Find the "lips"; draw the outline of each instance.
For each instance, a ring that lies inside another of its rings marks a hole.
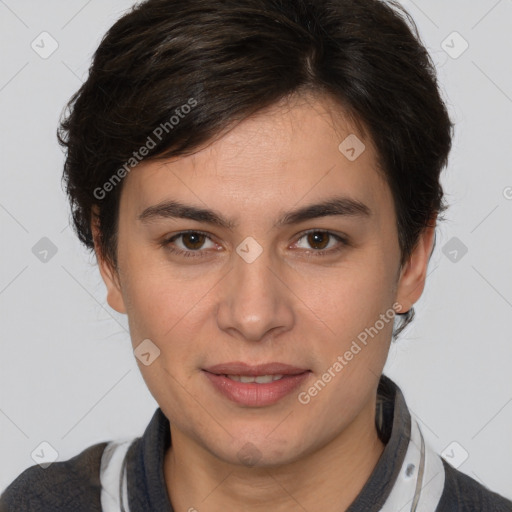
[[[224,397],[235,403],[249,407],[259,407],[272,405],[291,393],[310,376],[311,371],[307,369],[276,362],[252,366],[241,362],[235,362],[215,365],[203,370],[204,374],[214,389]]]

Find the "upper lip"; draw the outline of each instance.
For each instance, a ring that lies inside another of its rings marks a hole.
[[[204,369],[205,371],[219,375],[237,375],[250,376],[273,375],[295,375],[303,373],[310,370],[305,368],[301,368],[286,364],[277,362],[268,363],[256,365],[251,365],[241,362],[230,362],[228,363],[221,363]]]

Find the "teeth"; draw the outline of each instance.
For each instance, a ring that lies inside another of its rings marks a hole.
[[[225,375],[230,379],[238,382],[247,383],[251,383],[255,382],[259,384],[269,383],[280,379],[284,376],[279,374],[277,375],[267,375],[255,376],[233,375]]]

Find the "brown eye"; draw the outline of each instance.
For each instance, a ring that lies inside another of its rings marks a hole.
[[[206,236],[201,233],[192,232],[186,233],[181,235],[185,248],[191,250],[197,250],[201,248],[204,243]]]
[[[311,247],[315,249],[323,250],[328,245],[329,239],[332,237],[328,233],[324,232],[312,232],[307,235],[307,240]]]
[[[315,256],[326,256],[342,250],[349,245],[348,241],[344,238],[328,231],[318,230],[311,230],[300,237],[296,244],[299,248],[305,249],[307,254],[311,254]],[[306,242],[307,246],[303,246],[302,239]]]
[[[207,256],[208,252],[206,249],[214,249],[215,245],[209,236],[205,233],[194,231],[185,231],[177,234],[161,242],[161,244],[169,253],[180,256],[189,257],[202,257]],[[205,247],[205,242],[209,242],[211,245]]]

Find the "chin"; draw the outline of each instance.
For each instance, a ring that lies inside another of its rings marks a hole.
[[[268,468],[285,465],[293,462],[298,459],[302,455],[300,447],[293,444],[293,440],[287,439],[275,439],[270,441],[267,434],[260,434],[262,435],[252,437],[242,436],[237,439],[230,442],[228,446],[223,447],[225,450],[219,450],[219,445],[215,446],[213,451],[215,455],[228,463],[249,468]]]

